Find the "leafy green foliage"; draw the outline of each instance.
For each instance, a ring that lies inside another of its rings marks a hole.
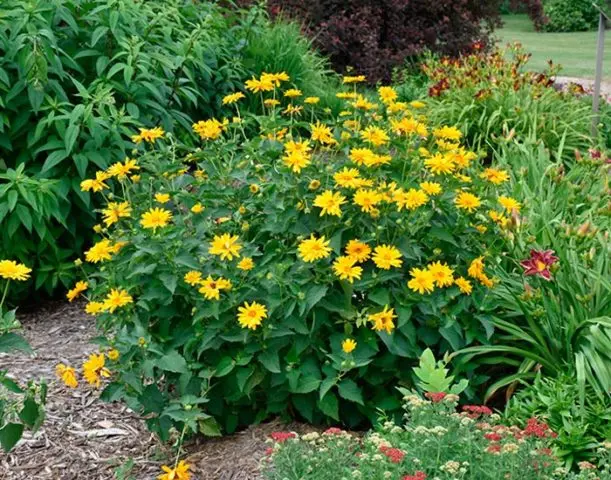
[[[542,30],[549,32],[569,32],[584,31],[594,29],[598,24],[598,11],[593,5],[592,0],[543,0],[543,7],[544,21],[542,24]],[[606,0],[600,2],[603,6]]]
[[[419,366],[413,369],[416,376],[419,380],[416,384],[425,392],[431,392],[438,393],[440,392],[458,394],[462,392],[467,386],[468,382],[464,379],[456,385],[453,385],[454,379],[452,375],[448,376],[449,369],[445,368],[445,362],[441,361],[437,362],[431,350],[427,348],[421,356]]]

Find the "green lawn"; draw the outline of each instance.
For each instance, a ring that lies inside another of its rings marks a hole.
[[[535,31],[532,23],[526,15],[509,15],[503,17],[504,26],[495,33],[501,45],[517,41],[521,42],[527,51],[532,53],[532,57],[528,65],[531,70],[542,70],[546,65],[547,60],[551,58],[556,63],[562,64],[563,68],[560,75],[587,78],[594,78],[597,41],[597,32],[555,33],[540,33]],[[603,76],[606,81],[611,81],[611,30],[607,30],[605,39],[604,66]]]

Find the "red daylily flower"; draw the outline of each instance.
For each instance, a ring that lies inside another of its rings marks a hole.
[[[529,258],[520,262],[521,266],[525,269],[524,274],[525,276],[537,275],[549,281],[552,277],[549,268],[558,261],[558,257],[555,256],[553,250],[543,250],[545,251],[530,250],[530,258]]]

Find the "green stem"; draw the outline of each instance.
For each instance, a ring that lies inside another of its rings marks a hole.
[[[4,303],[7,296],[10,280],[7,280],[4,290],[3,294],[2,299],[0,302],[0,314],[1,314]]]
[[[187,427],[186,423],[183,427],[179,441],[178,446],[178,450],[176,456],[176,458],[174,464],[174,469],[176,469],[178,464],[183,443],[187,428]]]

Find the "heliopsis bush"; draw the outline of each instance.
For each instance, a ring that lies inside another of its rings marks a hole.
[[[487,340],[493,334],[490,319],[479,307],[496,283],[488,268],[499,259],[498,238],[512,227],[512,214],[521,203],[505,192],[508,171],[482,166],[476,154],[463,147],[461,132],[452,126],[430,124],[421,114],[421,102],[403,103],[391,87],[381,87],[377,99],[366,98],[357,91],[363,76],[344,77],[345,89],[337,95],[346,105],[338,117],[330,117],[313,97],[305,97],[284,71],[248,79],[243,90],[221,100],[236,110],[232,119],[203,118],[192,126],[200,147],[186,148],[171,135],[144,129],[135,135],[139,145],[128,157],[80,184],[82,189],[95,192],[106,202],[99,212],[98,239],[83,255],[88,277],[69,292],[69,298],[87,297],[86,311],[96,318],[105,335],[102,353],[89,360],[84,372],[88,384],[105,386],[103,398],[124,401],[147,417],[151,428],[165,436],[171,426],[213,434],[279,414],[298,416],[314,422],[333,420],[354,426],[374,420],[379,407],[395,413],[401,408],[396,384],[412,385],[413,379],[409,367],[427,345],[439,355]],[[240,110],[244,95],[258,100],[262,112],[255,115]],[[483,379],[471,371],[475,386]]]

